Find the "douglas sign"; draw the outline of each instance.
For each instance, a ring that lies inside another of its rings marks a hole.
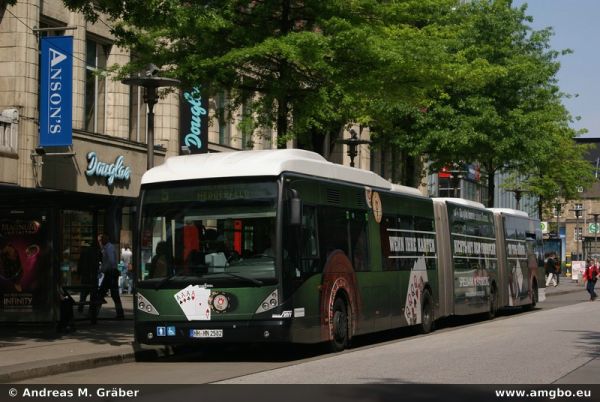
[[[208,109],[206,103],[206,99],[202,98],[200,86],[196,86],[190,90],[182,91],[182,98],[180,104],[180,143],[186,146],[190,153],[205,153],[208,149]]]
[[[88,165],[85,172],[88,177],[106,177],[108,186],[112,186],[115,180],[129,181],[131,173],[131,168],[124,165],[124,156],[121,155],[117,157],[114,163],[101,162],[98,158],[97,153],[92,151],[87,154]]]

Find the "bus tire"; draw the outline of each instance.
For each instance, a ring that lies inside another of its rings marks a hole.
[[[497,305],[498,301],[497,293],[495,285],[492,285],[490,293],[489,302],[489,310],[487,314],[487,318],[491,320],[495,318],[497,313],[498,307]]]
[[[424,290],[423,295],[421,310],[421,322],[418,327],[419,333],[424,334],[430,333],[433,329],[434,325],[433,301],[429,290]]]
[[[532,309],[536,307],[538,299],[538,290],[537,283],[534,282],[532,286],[531,293],[531,303],[523,306],[523,309],[527,311]]]
[[[330,342],[329,348],[331,352],[338,352],[343,350],[348,346],[349,340],[349,328],[348,309],[343,298],[338,296],[335,300],[333,305],[331,318],[332,332],[332,338]]]

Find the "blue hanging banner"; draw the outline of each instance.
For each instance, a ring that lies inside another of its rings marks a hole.
[[[41,66],[40,89],[40,133],[39,146],[72,146],[72,102],[73,36],[48,36],[41,39]]]

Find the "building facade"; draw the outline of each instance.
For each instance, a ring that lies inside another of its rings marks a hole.
[[[13,6],[0,5],[0,294],[0,321],[50,321],[56,319],[55,301],[59,286],[80,284],[84,279],[77,267],[84,248],[96,247],[98,234],[107,233],[117,249],[133,242],[136,200],[147,161],[147,108],[143,98],[143,88],[126,85],[107,74],[107,66],[129,62],[129,52],[113,44],[109,20],[101,17],[96,24],[87,23],[82,15],[68,11],[60,0],[20,0]],[[40,104],[49,99],[51,108],[55,96],[42,90],[41,45],[45,38],[71,36],[72,51],[62,53],[72,61],[71,103],[69,118],[73,128],[69,143],[56,146],[42,145]],[[208,151],[215,152],[239,149],[271,148],[275,146],[274,132],[242,133],[237,127],[238,115],[220,119],[215,117],[226,107],[227,99],[224,94],[210,101],[210,113],[217,121],[208,128]],[[160,99],[154,109],[154,164],[160,164],[165,158],[182,153],[179,137],[180,109],[186,107],[174,90]]]

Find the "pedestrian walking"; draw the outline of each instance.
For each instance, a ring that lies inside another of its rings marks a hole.
[[[545,268],[547,276],[546,285],[546,287],[550,287],[551,282],[555,288],[558,284],[555,276],[556,276],[555,270],[556,268],[556,263],[554,259],[552,254],[551,253],[546,261]]]
[[[98,289],[98,271],[100,263],[100,254],[98,248],[90,245],[89,243],[84,241],[81,248],[80,257],[77,264],[77,271],[79,275],[82,288],[80,292],[80,303],[85,303],[88,296]],[[84,307],[83,304],[79,304],[78,309],[79,313],[83,312]]]
[[[132,256],[133,254],[129,244],[127,242],[121,250],[121,259],[125,266],[126,271],[125,275],[127,282],[128,295],[132,293],[133,283],[134,278],[133,275],[134,274],[132,262]]]
[[[101,271],[104,275],[100,286],[99,293],[101,298],[105,297],[109,291],[114,302],[116,311],[116,319],[124,319],[124,313],[119,293],[119,283],[118,285],[119,273],[117,263],[117,256],[115,248],[106,234],[99,235],[99,242],[102,254]]]
[[[561,265],[561,261],[556,254],[553,254],[553,256],[555,263],[555,277],[557,285],[557,287],[560,283],[560,276],[562,272]]]
[[[588,263],[584,272],[583,277],[586,284],[586,289],[590,295],[590,301],[594,301],[597,297],[597,295],[595,291],[595,287],[600,269],[596,261],[588,260]]]

